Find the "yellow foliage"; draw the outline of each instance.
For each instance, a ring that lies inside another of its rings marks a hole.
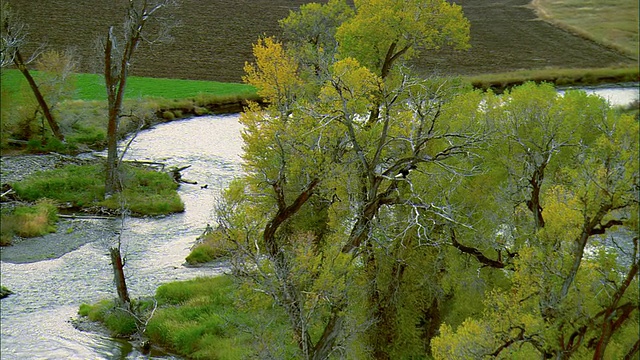
[[[295,60],[287,55],[281,43],[277,42],[273,37],[258,39],[258,43],[253,45],[253,52],[255,59],[255,64],[246,63],[244,69],[246,74],[243,78],[243,81],[254,86],[258,89],[258,94],[270,102],[279,104],[285,103],[295,95],[297,89],[302,83],[297,74],[298,66]]]

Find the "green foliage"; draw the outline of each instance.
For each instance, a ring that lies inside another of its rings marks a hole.
[[[13,184],[15,191],[20,198],[31,201],[43,198],[49,198],[61,203],[79,207],[104,206],[118,211],[121,206],[120,200],[123,199],[128,209],[137,215],[158,215],[184,211],[184,206],[176,191],[178,186],[168,174],[135,168],[124,168],[124,191],[118,196],[104,201],[104,187],[103,170],[101,165],[69,165],[62,168],[37,173],[22,181]]]
[[[479,358],[491,356],[506,358],[554,357],[559,354],[581,358],[620,357],[632,348],[638,334],[634,314],[638,306],[637,286],[631,286],[638,272],[638,239],[628,234],[637,232],[637,222],[638,194],[633,190],[638,180],[638,122],[630,116],[611,110],[602,99],[579,92],[570,92],[561,98],[550,85],[536,85],[528,83],[486,103],[497,134],[483,155],[493,180],[488,186],[485,177],[470,178],[460,194],[467,213],[474,214],[475,229],[466,236],[465,243],[489,256],[506,254],[507,284],[492,289],[483,296],[484,310],[468,317],[457,328],[445,323],[440,328],[440,335],[431,341],[435,359]],[[467,189],[478,187],[484,191],[472,197]]]
[[[351,56],[377,74],[385,77],[384,68],[392,57],[403,56],[406,60],[416,55],[422,50],[430,50],[437,49],[443,46],[450,46],[463,49],[468,47],[469,35],[469,21],[463,16],[460,6],[439,0],[432,0],[428,1],[420,0],[401,1],[377,0],[355,1],[356,15],[343,23],[337,30],[336,37],[340,45],[340,52],[345,56]]]

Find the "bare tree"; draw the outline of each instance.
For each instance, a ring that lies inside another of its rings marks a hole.
[[[26,42],[27,33],[25,24],[19,21],[7,2],[2,2],[2,22],[1,33],[2,43],[0,49],[1,57],[0,64],[3,68],[12,64],[23,74],[29,85],[37,101],[39,106],[51,129],[54,136],[61,141],[64,141],[64,136],[61,131],[41,90],[26,66],[33,61],[39,55],[42,50],[38,50],[29,58],[25,59],[19,50]]]
[[[120,159],[117,147],[119,121],[122,116],[122,108],[125,90],[130,68],[134,53],[141,43],[157,43],[169,40],[169,31],[174,24],[171,9],[177,5],[177,0],[129,0],[126,6],[126,13],[123,24],[122,33],[118,36],[113,26],[109,27],[103,46],[104,54],[104,72],[108,104],[108,115],[107,138],[108,143],[105,188],[105,198],[109,198],[122,190],[122,183],[119,174]],[[117,292],[120,301],[127,309],[131,306],[124,271],[124,262],[121,255],[121,242],[119,237],[117,244],[110,248],[110,252]],[[126,211],[123,205],[123,216]],[[120,202],[124,205],[124,198]]]
[[[177,5],[177,0],[160,0],[156,1],[144,0],[130,0],[127,4],[122,33],[119,37],[115,32],[114,26],[109,27],[104,43],[104,72],[108,103],[108,115],[107,138],[108,145],[107,168],[105,187],[105,198],[110,197],[122,189],[118,180],[118,165],[119,167],[117,144],[118,127],[121,114],[125,90],[131,64],[135,51],[141,43],[157,43],[170,39],[169,32],[173,24],[171,9]]]

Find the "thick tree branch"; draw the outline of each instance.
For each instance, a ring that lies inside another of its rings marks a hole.
[[[505,264],[501,261],[494,260],[489,258],[476,248],[470,247],[463,245],[457,241],[455,231],[454,229],[450,229],[452,245],[464,253],[466,253],[476,257],[477,260],[483,264],[495,268],[504,268]]]
[[[317,186],[320,181],[318,178],[314,178],[298,196],[293,203],[283,208],[281,207],[273,218],[265,227],[263,235],[263,238],[271,256],[276,256],[279,251],[277,244],[275,243],[274,234],[281,224],[295,214],[313,194],[313,189]],[[274,189],[278,197],[283,197],[284,194],[278,186],[274,184]],[[283,200],[278,199],[279,204]]]

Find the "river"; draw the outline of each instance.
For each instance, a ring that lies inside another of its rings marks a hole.
[[[170,166],[192,165],[183,172],[183,178],[198,181],[198,185],[182,184],[178,192],[185,204],[186,212],[161,218],[127,218],[122,236],[127,262],[125,270],[131,295],[135,297],[152,295],[157,286],[166,282],[222,273],[223,268],[187,268],[182,265],[195,239],[214,218],[213,207],[216,197],[229,181],[240,173],[240,156],[242,143],[237,115],[225,116],[208,116],[164,124],[138,134],[127,154],[127,159],[163,162]],[[76,330],[68,320],[76,316],[80,303],[93,303],[101,299],[115,296],[112,272],[108,255],[108,249],[121,225],[120,221],[86,220],[100,223],[110,231],[76,250],[56,259],[24,264],[1,263],[2,284],[16,293],[1,301],[1,359],[129,359],[146,358],[126,342],[112,339],[106,336]],[[173,359],[173,356],[162,355],[153,358]]]
[[[127,154],[127,159],[163,162],[170,166],[192,165],[182,173],[185,179],[199,181],[197,185],[182,184],[179,193],[185,204],[186,212],[161,218],[127,219],[122,235],[127,262],[125,269],[131,294],[135,297],[152,295],[157,286],[165,282],[188,279],[198,276],[219,274],[225,270],[221,267],[189,268],[182,266],[195,239],[214,218],[213,206],[219,193],[231,179],[241,173],[240,158],[242,143],[238,115],[202,117],[163,124],[142,132],[137,136]],[[16,293],[0,301],[1,321],[1,359],[130,359],[147,358],[125,341],[116,340],[103,335],[76,330],[69,321],[76,316],[79,305],[83,303],[93,303],[101,299],[115,296],[108,249],[121,225],[119,221],[87,220],[101,224],[107,231],[81,247],[56,259],[23,264],[1,262],[2,284]],[[613,105],[624,105],[638,99],[638,85],[624,88],[590,88],[584,90],[605,96]],[[158,359],[178,359],[172,355],[163,354],[151,357]]]

